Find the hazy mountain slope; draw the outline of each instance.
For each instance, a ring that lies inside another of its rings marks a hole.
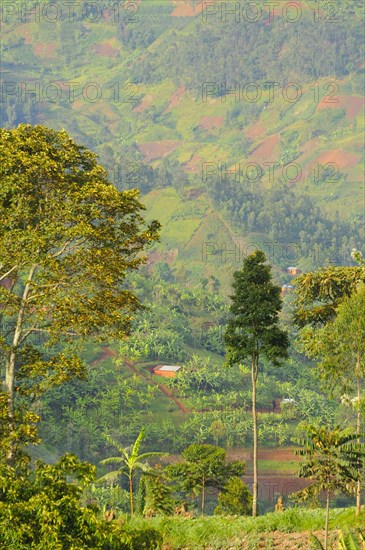
[[[148,208],[165,222],[161,244],[156,247],[155,258],[166,260],[185,276],[195,279],[213,272],[225,281],[251,242],[270,250],[269,244],[278,241],[279,255],[271,254],[271,260],[282,267],[294,261],[306,266],[334,261],[346,261],[346,252],[353,245],[361,246],[363,211],[363,95],[362,11],[360,2],[334,2],[332,12],[324,7],[317,13],[300,1],[302,13],[296,23],[294,11],[269,11],[264,6],[257,22],[247,21],[254,16],[242,9],[236,16],[222,13],[224,2],[204,12],[199,2],[150,0],[117,4],[113,9],[107,1],[84,13],[75,2],[73,19],[64,4],[58,13],[49,1],[42,4],[38,22],[34,13],[25,20],[20,12],[9,15],[3,26],[1,123],[10,127],[24,121],[65,128],[76,139],[98,152],[116,185],[125,188],[140,184]],[[267,216],[267,204],[248,219],[250,200],[260,205],[271,186],[291,187],[293,198],[311,196],[314,205],[311,226],[304,211],[301,219],[300,200],[290,213],[284,204],[272,209],[274,220],[269,229],[260,219]],[[300,227],[292,231],[293,217],[303,225],[303,235],[299,238]],[[235,89],[236,95],[223,93]],[[156,170],[149,170],[142,161]]]

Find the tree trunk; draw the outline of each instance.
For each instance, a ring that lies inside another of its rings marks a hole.
[[[201,504],[202,508],[202,516],[204,516],[205,510],[205,481],[203,477],[202,482],[202,500]]]
[[[253,429],[253,488],[252,486],[253,493],[252,516],[255,517],[257,516],[257,507],[258,485],[258,469],[257,458],[258,446],[257,423],[256,398],[257,367],[257,363],[256,365],[257,358],[253,356],[252,361],[252,368],[251,372],[252,380],[252,407]]]
[[[133,479],[132,472],[130,472],[129,475],[129,483],[130,501],[130,507],[131,515],[135,514],[134,513],[134,503],[133,484]]]
[[[360,479],[357,483],[356,490],[356,515],[360,515],[361,505],[361,481]],[[357,420],[356,429],[358,434],[360,433],[361,427],[361,416],[360,409],[358,409],[357,414]],[[360,400],[360,380],[361,379],[357,378],[357,395],[359,402]],[[357,440],[359,444],[360,442],[360,438]]]
[[[328,548],[328,527],[329,519],[330,499],[330,492],[331,491],[327,490],[326,509],[325,529],[325,542],[324,546],[325,550],[329,549]]]
[[[21,339],[25,314],[33,277],[37,266],[33,266],[30,271],[23,293],[22,300],[20,306],[14,331],[11,350],[6,360],[5,381],[4,385],[5,389],[8,394],[9,412],[9,419],[10,429],[14,431],[14,424],[13,420],[14,416],[14,393],[16,356],[18,348],[21,343]],[[13,442],[10,442],[10,446],[7,458],[8,464],[13,466],[14,450],[14,446]]]

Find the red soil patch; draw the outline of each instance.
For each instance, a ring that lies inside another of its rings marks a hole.
[[[312,532],[323,544],[325,535],[323,530],[319,530],[315,531],[305,531],[298,533],[285,533],[281,531],[266,532],[263,534],[257,534],[258,540],[254,547],[260,550],[264,550],[269,548],[273,550],[293,550],[314,548],[311,542],[311,536]],[[329,548],[337,548],[336,541],[338,540],[339,532],[337,531],[331,530],[329,534]],[[242,542],[240,548],[243,550],[248,550],[253,547],[250,535],[247,535],[245,539]]]
[[[301,460],[299,456],[296,456],[290,448],[275,448],[271,449],[258,449],[258,460],[278,460],[283,462],[288,461],[299,461]],[[252,449],[235,449],[230,451],[229,452],[229,459],[241,459],[249,461],[252,460]]]
[[[184,168],[186,172],[193,173],[197,173],[201,171],[202,163],[202,159],[199,155],[193,154],[191,158],[188,162],[184,164]]]
[[[245,129],[244,134],[250,139],[254,140],[264,134],[266,130],[265,128],[260,121],[258,121],[251,126]]]
[[[202,129],[207,130],[215,129],[218,128],[222,128],[224,125],[224,117],[222,116],[203,116],[205,117],[201,117],[199,125]]]
[[[175,2],[177,6],[170,16],[177,17],[192,17],[197,15],[201,13],[203,9],[202,2],[194,6],[188,1],[184,0],[178,0]]]
[[[169,104],[167,108],[166,108],[164,112],[167,112],[180,103],[183,96],[184,96],[186,92],[186,88],[183,84],[182,86],[178,87],[170,97],[169,100]]]
[[[148,255],[148,259],[147,261],[148,265],[153,265],[158,262],[165,262],[169,264],[171,264],[176,258],[178,254],[178,249],[173,249],[165,252],[151,251],[150,251]]]
[[[330,98],[323,97],[319,103],[317,108],[320,110],[329,108],[332,109],[345,109],[347,118],[353,118],[357,116],[364,107],[365,99],[359,96],[341,95],[335,95]],[[331,90],[328,91],[330,94]]]
[[[280,134],[275,134],[268,137],[259,145],[252,151],[251,156],[256,160],[273,160],[274,155],[276,148],[280,141]]]
[[[364,107],[365,100],[363,97],[351,96],[350,97],[349,102],[347,107],[346,116],[349,118],[353,118],[357,116]]]
[[[172,152],[179,146],[180,142],[178,141],[167,140],[165,141],[160,141],[145,143],[139,145],[139,149],[142,153],[145,159],[145,160],[149,161],[167,156]]]
[[[117,49],[113,48],[109,43],[101,43],[99,44],[95,44],[93,47],[93,51],[98,55],[105,57],[111,58],[115,58],[117,57],[119,53]]]
[[[141,113],[147,109],[152,103],[154,99],[154,96],[149,94],[150,95],[145,95],[142,100],[133,110],[133,112]]]
[[[304,488],[310,484],[309,480],[297,477],[297,476],[288,474],[276,475],[269,475],[265,474],[261,475],[259,471],[258,480],[258,497],[273,502],[277,501],[278,495],[287,496]],[[251,489],[253,482],[253,475],[247,475],[243,476],[243,480]]]
[[[351,168],[357,164],[361,160],[360,156],[345,151],[339,150],[327,150],[329,151],[324,151],[314,160],[322,165],[332,162],[337,164],[340,170],[346,168]]]
[[[53,58],[55,57],[55,52],[56,44],[54,43],[38,43],[33,45],[35,46],[33,47],[35,55],[40,56],[38,57]]]
[[[310,153],[314,150],[318,149],[319,145],[320,142],[318,138],[313,138],[309,140],[306,143],[300,147],[301,151],[304,153]]]
[[[12,279],[8,277],[1,280],[0,281],[0,287],[2,287],[6,289],[6,290],[10,290],[12,285]]]

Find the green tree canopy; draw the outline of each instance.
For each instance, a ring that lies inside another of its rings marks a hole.
[[[123,338],[130,333],[133,314],[141,308],[139,300],[128,288],[126,278],[128,271],[137,269],[145,260],[143,250],[158,237],[159,223],[154,221],[147,225],[141,214],[144,207],[139,203],[137,190],[119,192],[107,179],[106,171],[98,165],[95,155],[72,140],[65,131],[56,131],[40,126],[20,125],[16,130],[0,130],[0,285],[1,314],[4,328],[0,339],[1,367],[5,367],[4,391],[8,393],[10,410],[13,415],[15,395],[26,394],[34,398],[50,386],[62,382],[75,375],[83,376],[83,365],[71,344],[77,338],[91,337],[103,341],[113,337]],[[41,339],[42,348],[34,344],[35,338]],[[58,346],[67,342],[69,347]]]
[[[309,478],[312,482],[308,487],[294,494],[293,498],[298,501],[318,496],[324,491],[326,495],[325,549],[327,549],[328,539],[328,523],[331,494],[342,492],[348,494],[354,491],[354,483],[360,479],[365,455],[364,446],[357,442],[359,434],[342,431],[337,427],[333,430],[323,427],[308,426],[306,436],[300,442],[303,448],[294,452],[299,455],[305,457],[299,472],[300,477]]]
[[[211,487],[217,488],[222,490],[230,477],[243,475],[245,471],[245,464],[240,461],[227,462],[226,455],[226,451],[222,448],[208,444],[192,444],[182,452],[183,461],[169,466],[168,465],[167,470],[172,478],[179,483],[178,485],[184,492],[196,494],[201,494],[201,510],[204,515],[205,507],[206,490]]]
[[[214,513],[218,515],[249,515],[252,510],[252,495],[243,481],[237,477],[232,477],[227,482],[223,491],[220,492],[218,496],[218,505],[215,510]]]
[[[256,401],[258,376],[261,356],[264,356],[275,365],[279,364],[279,360],[288,356],[287,350],[289,345],[288,334],[279,327],[279,315],[282,305],[279,286],[273,284],[271,278],[271,266],[265,265],[266,259],[265,254],[259,249],[244,259],[242,270],[234,273],[233,287],[234,293],[231,297],[232,303],[230,308],[231,316],[228,321],[225,338],[228,356],[227,360],[229,364],[239,364],[249,359],[251,363],[252,398],[253,431],[254,437],[254,460],[253,504],[252,506],[253,516],[257,516],[257,495],[258,485],[257,462],[258,439]]]

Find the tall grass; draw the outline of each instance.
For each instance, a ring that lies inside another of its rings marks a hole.
[[[243,540],[254,539],[257,534],[278,531],[285,533],[320,530],[324,528],[325,514],[323,509],[307,510],[300,508],[293,508],[280,513],[269,513],[258,518],[244,517],[228,517],[216,516],[192,518],[170,517],[161,517],[149,519],[145,519],[137,516],[128,520],[131,528],[153,527],[162,533],[164,542],[169,549],[202,550],[208,548],[212,550],[222,550],[236,548],[240,548]],[[347,527],[359,527],[364,524],[365,514],[356,517],[354,508],[331,510],[330,529],[341,529]]]

